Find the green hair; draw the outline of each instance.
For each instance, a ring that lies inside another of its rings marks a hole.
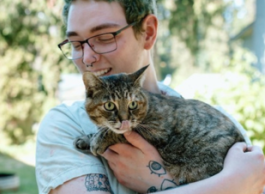
[[[128,24],[132,23],[136,21],[139,21],[133,28],[135,35],[136,35],[142,32],[142,19],[146,16],[150,14],[155,14],[156,16],[156,0],[94,0],[97,1],[103,1],[110,2],[117,1],[123,8],[125,12],[126,20]],[[69,12],[70,7],[72,3],[73,2],[78,0],[64,0],[63,14],[63,18],[66,25],[67,25],[67,20]]]

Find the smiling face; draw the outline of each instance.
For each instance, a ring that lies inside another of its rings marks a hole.
[[[144,33],[136,37],[131,26],[116,36],[117,48],[115,51],[103,54],[97,54],[87,44],[83,44],[84,57],[73,61],[81,72],[89,71],[98,75],[96,76],[109,75],[124,72],[128,73],[133,72],[148,64],[149,62],[147,51],[144,47],[145,42],[144,40],[145,36]],[[82,1],[79,0],[72,3],[69,12],[67,24],[67,38],[71,41],[80,41],[99,34],[110,32],[114,32],[128,25],[125,16],[124,11],[118,2],[113,2],[109,3],[104,1]],[[91,67],[86,66],[92,64],[94,65]]]

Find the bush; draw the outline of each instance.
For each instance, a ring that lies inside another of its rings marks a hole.
[[[241,50],[234,55],[228,68],[222,72],[224,73],[225,81],[224,87],[217,89],[213,91],[210,91],[205,88],[205,91],[201,91],[196,94],[196,98],[198,98],[213,105],[216,104],[220,105],[238,121],[240,122],[242,126],[246,129],[253,144],[261,146],[263,149],[264,154],[265,152],[265,103],[265,77],[257,70],[250,65],[250,64],[253,59],[250,54],[246,53],[245,51]]]

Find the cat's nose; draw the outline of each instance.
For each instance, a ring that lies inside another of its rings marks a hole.
[[[122,124],[122,121],[128,120],[128,115],[125,113],[120,113],[119,115],[119,119]]]

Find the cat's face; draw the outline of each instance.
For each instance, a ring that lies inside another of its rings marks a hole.
[[[116,133],[124,133],[130,129],[135,127],[142,121],[146,114],[148,106],[145,96],[141,89],[141,83],[143,82],[143,78],[142,74],[146,68],[146,67],[132,74],[121,74],[100,78],[95,77],[94,75],[90,73],[84,74],[84,82],[86,86],[87,92],[86,106],[86,110],[90,117],[93,122],[97,125],[101,127],[107,127]]]

